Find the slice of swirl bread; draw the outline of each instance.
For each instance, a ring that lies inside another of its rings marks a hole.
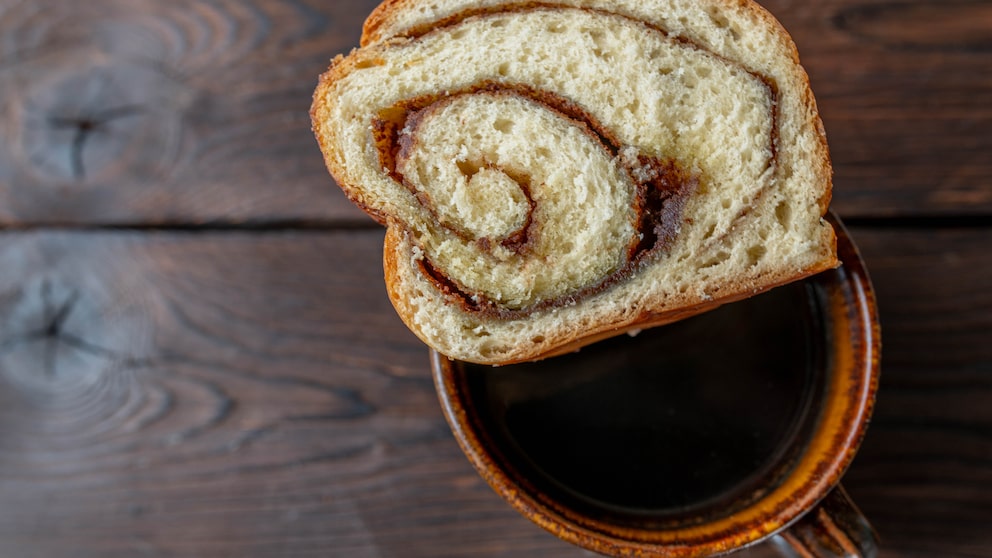
[[[479,363],[503,364],[553,356],[608,336],[674,321],[836,266],[834,230],[823,220],[831,194],[831,171],[826,141],[806,76],[790,37],[766,11],[748,0],[568,0],[559,2],[513,3],[490,0],[397,0],[384,2],[367,20],[361,48],[335,60],[317,87],[311,112],[314,130],[330,172],[351,200],[388,227],[383,252],[387,291],[400,317],[423,341],[448,357]]]

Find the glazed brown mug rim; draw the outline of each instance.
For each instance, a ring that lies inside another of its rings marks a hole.
[[[760,542],[784,530],[816,506],[837,485],[851,463],[864,437],[874,405],[878,382],[881,343],[878,314],[873,288],[863,261],[849,234],[836,216],[829,215],[838,237],[838,254],[843,266],[810,279],[824,283],[829,298],[826,305],[833,326],[831,349],[835,368],[830,376],[821,416],[816,428],[790,473],[780,483],[750,505],[731,515],[705,522],[668,529],[643,528],[616,524],[583,515],[514,480],[487,448],[493,446],[465,406],[464,387],[456,380],[452,362],[435,351],[431,355],[434,378],[444,414],[461,448],[478,472],[497,493],[520,513],[560,538],[591,550],[615,556],[659,555],[664,556],[682,556],[726,553]]]

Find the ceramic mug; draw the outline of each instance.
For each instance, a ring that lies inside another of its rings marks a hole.
[[[855,246],[839,221],[831,216],[838,233],[838,251],[843,267],[679,323],[597,343],[573,354],[534,363],[496,368],[469,365],[432,353],[435,380],[444,412],[463,451],[491,488],[530,520],[566,541],[611,556],[703,556],[723,554],[769,539],[801,556],[875,556],[877,547],[874,532],[838,483],[853,459],[868,424],[878,384],[880,335],[871,282]]]

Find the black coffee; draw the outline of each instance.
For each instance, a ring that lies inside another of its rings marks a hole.
[[[680,323],[598,343],[575,354],[538,363],[497,368],[466,366],[464,377],[485,429],[494,434],[506,466],[569,505],[623,514],[677,514],[701,507],[722,506],[767,484],[767,476],[787,473],[793,438],[803,435],[815,415],[809,406],[824,368],[818,299],[813,287],[797,283]]]

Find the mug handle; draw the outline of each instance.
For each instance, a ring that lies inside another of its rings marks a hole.
[[[878,536],[865,517],[856,506],[842,487],[838,485],[813,509],[786,530],[777,536],[775,541],[779,547],[785,547],[791,555],[803,558],[875,558],[878,553]]]

